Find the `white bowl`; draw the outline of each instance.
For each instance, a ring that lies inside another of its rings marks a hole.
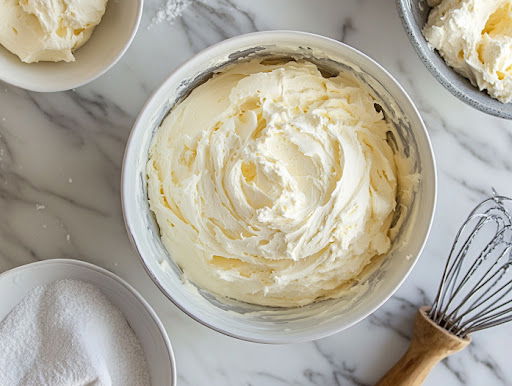
[[[436,175],[432,149],[425,127],[417,110],[405,92],[387,71],[364,54],[340,42],[313,34],[289,31],[273,31],[247,34],[224,41],[201,52],[175,71],[150,98],[137,119],[128,142],[123,166],[122,185],[123,209],[128,232],[149,274],[165,295],[190,316],[207,326],[231,336],[251,341],[269,343],[285,343],[311,340],[323,337],[349,327],[372,312],[391,296],[409,273],[421,252],[429,231],[434,210],[436,193]],[[373,273],[361,279],[360,283],[349,296],[338,299],[322,301],[300,308],[282,309],[258,306],[214,296],[183,281],[181,271],[168,254],[159,237],[159,229],[148,207],[145,173],[149,147],[155,131],[170,108],[193,88],[208,78],[212,70],[249,56],[270,54],[303,56],[330,70],[343,69],[352,71],[370,85],[381,98],[381,102],[389,121],[395,125],[399,134],[398,142],[406,149],[422,178],[402,230],[396,239],[392,250]]]
[[[98,287],[111,302],[121,310],[142,345],[148,365],[152,384],[157,385],[176,385],[176,369],[174,356],[168,336],[161,322],[155,312],[136,290],[125,281],[111,272],[92,264],[76,260],[66,259],[53,259],[29,264],[15,268],[0,274],[0,321],[4,319],[7,315],[33,288],[63,279],[72,279],[88,282]]]
[[[123,55],[131,43],[138,28],[142,14],[143,0],[108,0],[106,11],[99,25],[94,30],[92,35],[85,45],[75,52],[76,62],[52,62],[24,63],[15,55],[0,45],[0,80],[25,89],[40,92],[50,92],[63,91],[78,87],[90,82],[103,74],[113,66]]]

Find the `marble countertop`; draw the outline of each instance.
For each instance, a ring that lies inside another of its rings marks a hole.
[[[89,85],[69,92],[42,94],[29,92],[0,83],[0,272],[33,261],[54,258],[77,258],[105,267],[131,282],[157,310],[168,331],[176,354],[179,385],[371,385],[402,355],[407,346],[416,308],[432,300],[453,235],[468,211],[494,187],[502,194],[512,195],[512,122],[487,116],[461,103],[437,83],[418,59],[401,26],[393,0],[195,0],[175,3],[187,6],[174,20],[175,8],[159,24],[154,17],[166,0],[146,0],[142,24],[133,44],[121,61],[108,73]],[[145,273],[127,238],[121,212],[119,185],[123,150],[133,122],[147,97],[175,67],[200,50],[226,38],[253,30],[294,29],[322,34],[352,45],[374,58],[390,71],[412,96],[425,120],[434,145],[439,175],[438,205],[431,235],[421,259],[408,279],[391,299],[375,313],[348,330],[315,342],[282,346],[269,346],[238,341],[207,329],[185,315],[163,296]],[[469,348],[441,363],[426,381],[426,385],[512,385],[512,369],[507,360],[512,342],[512,324],[478,333]]]

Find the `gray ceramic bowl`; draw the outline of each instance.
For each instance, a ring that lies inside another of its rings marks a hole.
[[[488,95],[485,91],[481,91],[447,65],[437,52],[429,48],[427,42],[422,33],[422,29],[427,20],[430,9],[426,0],[396,0],[398,11],[404,27],[411,42],[421,59],[427,68],[441,84],[455,96],[464,102],[477,109],[488,114],[508,119],[512,119],[512,103],[505,104],[498,101]]]

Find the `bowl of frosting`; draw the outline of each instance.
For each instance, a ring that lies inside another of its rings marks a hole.
[[[53,0],[49,1],[27,0],[22,1],[9,0],[3,1],[0,10],[0,80],[28,90],[43,92],[50,92],[68,90],[86,84],[103,74],[117,62],[128,48],[137,31],[142,13],[143,0]]]
[[[435,206],[436,176],[433,155],[426,129],[412,101],[391,75],[369,57],[342,43],[314,34],[290,31],[270,31],[237,36],[206,49],[177,69],[150,98],[133,127],[124,158],[122,184],[123,210],[127,229],[146,269],[161,291],[187,314],[207,326],[231,336],[255,342],[278,343],[305,341],[327,336],[360,321],[390,297],[411,270],[427,238]]]
[[[443,86],[459,99],[477,109],[489,114],[512,120],[512,1],[508,0],[397,0],[396,4],[405,29],[412,44],[426,67]]]

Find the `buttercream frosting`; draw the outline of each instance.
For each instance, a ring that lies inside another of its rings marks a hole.
[[[439,51],[447,64],[460,74],[468,79],[481,90],[486,90],[493,97],[505,103],[512,102],[512,0],[444,0],[435,2],[423,31],[424,35],[431,46]]]
[[[163,243],[188,280],[213,293],[256,304],[287,307],[304,305],[319,299],[336,297],[375,257],[390,251],[391,231],[400,186],[397,176],[397,156],[386,139],[393,128],[385,119],[370,92],[349,73],[325,78],[315,64],[305,61],[276,63],[253,60],[237,64],[216,74],[172,109],[155,134],[147,165],[149,203],[159,226]]]
[[[105,12],[107,0],[0,0],[0,44],[16,55],[24,62],[29,63],[43,61],[63,61],[70,62],[75,60],[73,52],[87,42],[95,28],[100,22]]]

